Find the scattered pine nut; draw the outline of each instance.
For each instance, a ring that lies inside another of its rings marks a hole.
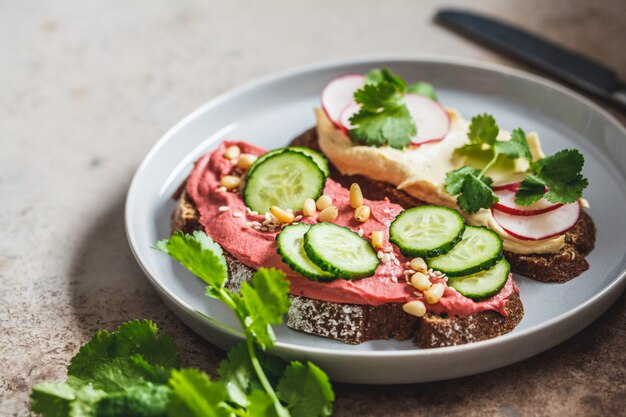
[[[241,178],[235,176],[229,175],[225,175],[227,176],[222,177],[220,181],[220,184],[228,190],[232,190],[238,188],[241,183]]]
[[[229,210],[231,208],[228,206],[220,206],[218,209],[219,212],[224,212]]]
[[[335,220],[337,218],[338,214],[338,208],[335,206],[330,205],[322,210],[319,215],[319,221],[324,222],[331,222]]]
[[[227,191],[226,187],[222,186],[218,187],[216,191],[219,193],[225,192]]]
[[[362,237],[364,233],[363,229],[359,227],[357,231],[357,234],[361,237]]]
[[[316,204],[314,200],[310,198],[306,198],[304,202],[302,211],[304,216],[310,217],[315,215],[316,211]]]
[[[317,209],[321,211],[331,206],[333,202],[331,197],[327,195],[322,195],[317,199],[316,204]]]
[[[373,231],[371,234],[371,240],[372,246],[376,249],[381,249],[383,245],[383,241],[384,235],[382,231]]]
[[[424,259],[420,257],[415,257],[417,258],[412,259],[410,263],[411,269],[415,271],[422,272],[424,273],[427,272],[428,268]]]
[[[445,288],[444,284],[440,283],[436,283],[431,286],[432,287],[423,293],[427,303],[432,304],[436,304],[440,300],[443,295]]]
[[[238,211],[236,211],[232,213],[232,216],[236,218],[238,218],[242,216],[242,213]]]
[[[417,272],[412,275],[411,279],[411,283],[414,287],[420,291],[426,291],[430,289],[432,285],[429,276],[425,274],[420,272]]]
[[[240,157],[241,152],[239,147],[235,145],[232,146],[229,146],[224,153],[224,157],[230,160],[234,160]]]
[[[362,205],[355,209],[354,215],[355,219],[361,223],[365,222],[369,219],[371,211],[369,207],[365,205]]]
[[[353,209],[357,209],[363,205],[363,197],[362,192],[360,186],[356,183],[352,183],[350,187],[350,205]]]
[[[294,217],[293,213],[287,212],[289,211],[284,210],[277,206],[272,206],[270,209],[271,214],[280,222],[283,223],[290,224],[294,221]]]
[[[256,155],[248,154],[243,153],[239,158],[237,162],[237,168],[238,168],[244,171],[248,169],[256,161],[257,157]]]
[[[423,302],[418,300],[414,300],[406,303],[402,306],[404,312],[413,316],[418,317],[423,317],[426,313],[426,308]]]

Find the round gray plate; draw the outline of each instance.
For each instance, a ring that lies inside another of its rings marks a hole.
[[[591,205],[590,212],[597,226],[597,247],[588,257],[591,267],[587,272],[565,284],[544,284],[516,275],[525,309],[524,319],[513,332],[491,340],[459,346],[426,350],[416,349],[411,342],[374,341],[355,346],[294,331],[283,326],[276,329],[278,341],[273,352],[287,359],[311,360],[323,368],[335,381],[380,384],[421,382],[452,378],[482,372],[519,361],[543,351],[567,339],[597,318],[623,291],[626,281],[626,215],[626,131],[609,114],[582,97],[546,80],[504,67],[457,60],[413,57],[383,57],[334,62],[284,72],[244,86],[216,98],[182,120],[160,139],[138,168],[128,193],[125,216],[127,236],[138,262],[167,305],[192,329],[214,344],[225,349],[242,339],[234,316],[221,304],[204,296],[204,285],[165,255],[150,248],[154,241],[169,236],[169,217],[175,205],[170,196],[189,173],[195,160],[225,138],[243,140],[270,149],[286,145],[295,136],[314,125],[313,109],[318,106],[321,90],[328,81],[343,73],[365,72],[374,67],[387,66],[411,82],[426,80],[434,85],[442,103],[458,109],[466,118],[485,112],[493,114],[502,129],[522,128],[527,132],[538,131],[547,154],[569,147],[576,147],[586,156],[585,175],[591,183],[585,194]]]

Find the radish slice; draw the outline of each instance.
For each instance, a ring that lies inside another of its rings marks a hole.
[[[428,142],[433,142],[442,140],[448,132],[450,127],[450,119],[448,114],[440,104],[433,100],[427,97],[411,93],[405,95],[405,103],[417,127],[417,135],[411,138],[412,145],[421,145]]]
[[[361,106],[357,102],[352,102],[345,107],[341,113],[339,120],[340,127],[347,135],[350,129],[351,130],[353,126],[350,122],[350,118],[359,111]]]
[[[532,216],[548,212],[556,209],[562,206],[564,204],[556,203],[552,203],[543,198],[527,206],[519,205],[515,202],[515,197],[516,191],[509,189],[496,190],[495,193],[500,200],[494,204],[494,209],[506,213],[519,216]]]
[[[340,117],[343,110],[354,100],[353,96],[355,91],[362,87],[365,83],[365,76],[361,74],[346,74],[331,81],[324,89],[321,96],[321,102],[322,108],[328,117],[336,127],[340,127]]]
[[[492,188],[494,191],[509,190],[515,192],[519,189],[520,182],[515,182],[514,183],[510,183],[504,184],[493,185]]]
[[[526,240],[540,240],[563,234],[573,227],[578,220],[581,211],[579,202],[574,202],[560,207],[545,213],[531,216],[518,216],[505,213],[496,210],[492,210],[492,214],[496,222],[507,232],[511,235],[519,239]]]

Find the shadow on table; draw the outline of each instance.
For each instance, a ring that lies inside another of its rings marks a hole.
[[[83,340],[88,340],[97,331],[101,329],[113,330],[121,323],[134,319],[149,319],[155,322],[160,328],[173,336],[177,343],[184,363],[214,371],[222,354],[217,348],[213,347],[183,325],[165,305],[151,286],[138,265],[129,247],[124,227],[124,206],[127,187],[123,187],[116,195],[115,199],[103,202],[100,212],[93,213],[91,225],[83,236],[79,237],[80,245],[72,257],[70,284],[73,310],[84,336]]]

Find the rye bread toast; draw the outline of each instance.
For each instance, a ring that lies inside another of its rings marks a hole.
[[[378,306],[332,303],[299,296],[290,296],[291,303],[286,322],[287,326],[296,330],[315,335],[338,340],[351,344],[357,344],[372,340],[395,338],[400,341],[412,338],[420,348],[430,348],[455,345],[488,339],[510,332],[519,323],[523,316],[523,307],[518,294],[514,292],[506,306],[507,317],[493,311],[486,311],[463,318],[455,317],[444,317],[430,313],[419,319],[403,312],[401,304],[391,303]],[[187,233],[203,229],[198,220],[198,215],[195,205],[187,195],[184,182],[173,196],[177,203],[171,219],[171,233],[180,230]],[[231,255],[225,252],[229,272],[228,289],[238,290],[242,283],[251,279],[254,270],[240,262]]]
[[[579,275],[590,267],[585,258],[595,246],[596,229],[591,217],[583,210],[577,224],[565,234],[565,245],[559,253],[543,255],[539,254],[523,255],[505,251],[504,255],[511,265],[512,271],[538,281],[563,283]],[[345,187],[349,187],[351,183],[358,182],[364,194],[368,199],[382,199],[387,196],[391,202],[396,203],[404,207],[412,207],[427,204],[385,182],[373,180],[360,175],[350,176],[341,175],[329,160],[331,171],[331,177]],[[316,128],[311,128],[292,140],[292,145],[307,147],[320,152]]]

